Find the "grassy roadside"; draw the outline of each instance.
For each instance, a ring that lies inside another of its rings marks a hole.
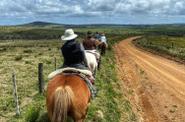
[[[111,50],[109,50],[106,55],[107,56],[103,57],[101,70],[99,71],[97,75],[96,84],[99,90],[98,96],[92,103],[89,109],[88,120],[92,120],[98,109],[102,111],[104,115],[104,120],[103,118],[102,122],[119,122],[121,121],[121,117],[125,117],[124,118],[125,122],[130,122],[136,120],[136,119],[133,115],[131,107],[129,101],[128,102],[121,91],[120,82],[122,81],[119,81],[116,73],[116,69],[114,57],[114,52]]]
[[[137,47],[144,48],[146,50],[151,52],[162,56],[176,61],[182,63],[184,63],[185,61],[185,38],[183,37],[177,37],[161,36],[146,36],[133,42]]]

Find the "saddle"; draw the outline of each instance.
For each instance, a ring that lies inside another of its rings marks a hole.
[[[69,67],[66,68],[58,69],[57,70],[53,72],[48,75],[48,79],[52,79],[53,78],[57,75],[61,74],[62,73],[65,75],[76,75],[80,77],[85,81],[87,85],[90,90],[92,98],[94,98],[96,94],[96,90],[93,85],[95,80],[91,71],[87,70],[78,69]]]

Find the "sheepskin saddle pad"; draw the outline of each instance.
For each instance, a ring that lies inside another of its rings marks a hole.
[[[48,79],[51,79],[57,75],[63,73],[70,72],[74,73],[78,73],[88,76],[92,77],[90,76],[92,76],[92,72],[89,70],[80,69],[68,67],[64,68],[58,69],[57,70],[53,72],[48,75]]]

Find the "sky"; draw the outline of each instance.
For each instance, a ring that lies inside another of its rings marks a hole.
[[[0,0],[0,25],[14,25],[36,21],[43,21],[56,23],[67,24],[157,24],[180,23],[185,23],[185,0]]]

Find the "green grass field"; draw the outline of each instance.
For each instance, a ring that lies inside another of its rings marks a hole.
[[[39,42],[33,41],[17,41],[13,42],[11,41],[1,42],[0,45],[0,49],[2,49],[0,52],[1,64],[0,62],[1,72],[0,83],[1,81],[0,90],[1,95],[0,100],[0,113],[4,113],[2,114],[8,117],[6,118],[10,118],[9,113],[14,112],[15,110],[15,106],[13,97],[12,92],[13,94],[12,75],[13,71],[15,71],[17,79],[18,93],[19,95],[20,105],[25,104],[27,99],[32,99],[34,93],[38,91],[38,75],[37,71],[38,63],[44,63],[44,73],[45,79],[50,72],[54,70],[54,57],[58,58],[57,59],[57,63],[59,66],[62,62],[59,46],[61,45],[61,42],[56,40],[49,40],[47,41],[37,41]],[[26,105],[25,108],[27,107]]]
[[[124,119],[127,122],[137,121],[137,117],[132,111],[132,107],[127,99],[121,91],[120,82],[117,77],[115,66],[114,53],[112,47],[114,44],[128,37],[138,35],[147,35],[142,39],[137,41],[137,44],[145,48],[154,50],[161,53],[175,56],[181,59],[184,59],[185,51],[185,38],[182,36],[185,35],[185,26],[173,25],[162,25],[148,26],[150,25],[136,26],[113,26],[99,25],[95,26],[91,25],[87,26],[66,26],[50,25],[42,26],[29,25],[25,26],[14,26],[0,27],[0,94],[1,92],[0,101],[0,121],[5,122],[48,122],[45,103],[45,96],[38,93],[38,63],[44,63],[44,77],[46,85],[47,83],[47,75],[55,69],[54,59],[57,58],[57,67],[60,67],[63,61],[60,50],[62,44],[60,37],[63,33],[65,28],[74,28],[75,32],[79,35],[78,41],[80,41],[85,37],[85,33],[89,30],[93,32],[105,32],[108,39],[109,47],[106,55],[102,59],[102,66],[101,70],[97,72],[96,85],[99,90],[98,95],[95,100],[92,101],[87,116],[87,122],[97,121],[98,122],[119,122]],[[15,105],[13,95],[12,72],[16,73],[17,82],[19,99],[19,103],[21,107],[21,116],[15,116]],[[102,120],[97,120],[96,115],[97,111],[102,111],[104,116]]]
[[[18,39],[14,40],[1,40],[0,43],[0,76],[1,74],[0,81],[0,91],[1,95],[0,100],[0,120],[4,121],[13,122],[48,122],[47,118],[45,102],[45,96],[38,93],[38,63],[44,63],[44,79],[47,84],[47,76],[50,72],[54,71],[55,66],[54,62],[54,58],[58,59],[57,60],[57,67],[61,66],[63,60],[61,55],[60,48],[62,44],[61,40],[54,39],[42,40],[35,40]],[[112,45],[117,42],[127,37],[129,35],[122,35],[123,32],[118,34],[115,34],[108,30],[107,35],[109,42],[109,47],[106,55],[102,59],[102,67],[100,71],[98,71],[96,79],[96,85],[99,90],[98,95],[95,100],[92,101],[88,112],[87,121],[118,122],[120,121],[121,117],[124,117],[125,121],[136,121],[136,117],[132,110],[130,104],[119,90],[120,88],[118,79],[116,75],[114,57],[114,53],[112,49]],[[15,106],[13,94],[12,72],[15,71],[17,79],[17,83],[19,99],[19,103],[21,107],[21,114],[19,117],[15,116]],[[87,29],[75,29],[80,36],[79,41],[83,38]],[[103,120],[99,120],[95,117],[97,111],[102,111],[104,116]],[[93,27],[92,31],[100,31],[100,29],[95,30]],[[107,31],[102,29],[101,31]]]

